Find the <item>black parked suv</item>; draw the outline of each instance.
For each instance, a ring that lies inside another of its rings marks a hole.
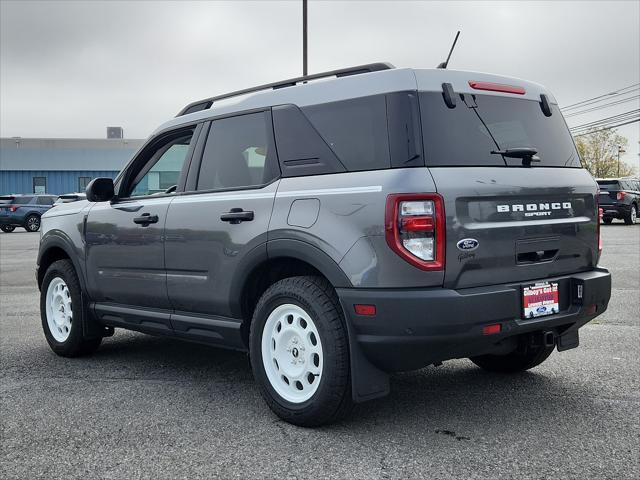
[[[8,233],[13,232],[16,227],[22,227],[29,232],[37,232],[40,228],[41,216],[53,206],[57,197],[50,195],[28,195],[6,195],[0,196],[0,228],[3,232]]]
[[[598,265],[600,254],[597,185],[581,162],[556,101],[544,87],[522,80],[462,71],[395,69],[386,64],[373,64],[285,81],[194,102],[157,130],[115,180],[95,178],[87,189],[87,200],[58,205],[44,216],[37,271],[42,324],[49,346],[60,356],[76,356],[94,351],[117,327],[249,352],[254,377],[268,406],[285,421],[308,426],[334,421],[347,413],[352,404],[388,394],[390,372],[417,369],[449,359],[467,357],[483,370],[505,373],[521,372],[541,364],[554,352],[578,347],[578,329],[606,310],[610,296],[611,274]]]
[[[637,178],[630,178],[608,179],[596,179],[600,189],[599,200],[600,208],[602,208],[602,219],[604,223],[611,224],[614,219],[621,219],[628,225],[635,224],[637,220],[640,203],[640,180]]]

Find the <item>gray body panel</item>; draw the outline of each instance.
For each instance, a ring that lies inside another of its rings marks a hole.
[[[197,193],[178,196],[171,203],[167,217],[165,239],[165,251],[168,295],[172,307],[177,310],[197,313],[221,315],[231,317],[239,312],[232,312],[229,300],[232,278],[249,255],[258,255],[266,258],[267,233],[278,181],[262,189],[240,190],[231,192]],[[221,214],[229,212],[233,207],[254,212],[254,220],[235,224],[224,222],[220,219]]]
[[[170,308],[167,293],[163,235],[166,216],[171,197],[150,198],[111,203],[107,202],[96,203],[89,212],[86,227],[87,292],[94,301],[163,309]],[[133,219],[146,213],[158,216],[158,222],[147,226],[135,224]]]

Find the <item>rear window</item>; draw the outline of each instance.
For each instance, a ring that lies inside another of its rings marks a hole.
[[[29,196],[18,196],[14,197],[1,197],[0,200],[0,204],[13,204],[24,205],[32,203],[31,201],[33,197]]]
[[[315,128],[337,156],[348,171],[358,171],[390,168],[390,159],[387,128],[387,117],[385,95],[378,95],[305,107],[301,109]]]
[[[440,92],[422,92],[419,94],[426,164],[430,166],[521,166],[523,160],[490,153],[494,151],[525,147],[536,149],[540,162],[533,163],[533,167],[581,167],[580,160],[569,132],[557,105],[552,105],[552,117],[545,117],[537,101],[489,95],[460,95],[453,110],[447,107]]]
[[[597,182],[601,190],[620,190],[620,183],[616,180],[598,180]]]

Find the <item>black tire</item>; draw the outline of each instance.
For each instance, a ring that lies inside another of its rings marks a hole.
[[[551,354],[555,347],[535,346],[527,346],[523,348],[519,348],[515,351],[505,355],[493,355],[489,354],[470,358],[472,362],[484,370],[496,373],[516,373],[528,370],[544,362]]]
[[[2,225],[0,228],[3,232],[8,233],[10,233],[14,231],[16,227],[13,225]]]
[[[624,219],[625,224],[630,225],[631,225],[636,223],[637,215],[637,209],[636,205],[631,205],[631,207],[628,214],[625,214]]]
[[[40,229],[41,219],[38,214],[31,214],[26,217],[24,225],[24,229],[29,232],[36,232]]]
[[[613,219],[612,217],[607,217],[603,218],[603,223],[607,224],[608,225],[612,223]]]
[[[299,426],[313,427],[338,421],[351,411],[352,405],[348,340],[343,314],[335,291],[329,282],[322,278],[310,276],[301,276],[283,279],[270,286],[259,300],[254,312],[250,330],[250,358],[253,372],[261,393],[271,410],[283,420]],[[309,314],[319,334],[322,347],[323,365],[320,383],[312,397],[302,403],[291,403],[278,394],[271,384],[264,368],[262,357],[262,336],[267,319],[273,310],[282,304],[295,304]]]
[[[70,260],[58,260],[49,266],[43,279],[40,296],[40,307],[42,327],[47,341],[51,349],[57,354],[64,357],[75,357],[93,353],[100,345],[102,338],[92,339],[84,339],[82,329],[82,316],[84,312],[82,307],[81,290],[76,272]],[[56,340],[50,330],[47,315],[46,298],[50,283],[58,277],[64,281],[69,291],[72,305],[73,319],[68,337],[62,342]]]

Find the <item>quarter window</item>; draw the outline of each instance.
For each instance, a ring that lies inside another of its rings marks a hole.
[[[278,176],[275,164],[274,153],[269,142],[271,125],[267,111],[216,120],[212,122],[204,151],[197,183],[197,190],[212,190],[238,188],[258,186],[268,183]]]
[[[390,168],[390,160],[388,140],[386,105],[384,95],[379,95],[304,107],[302,110],[348,171],[357,171]]]

